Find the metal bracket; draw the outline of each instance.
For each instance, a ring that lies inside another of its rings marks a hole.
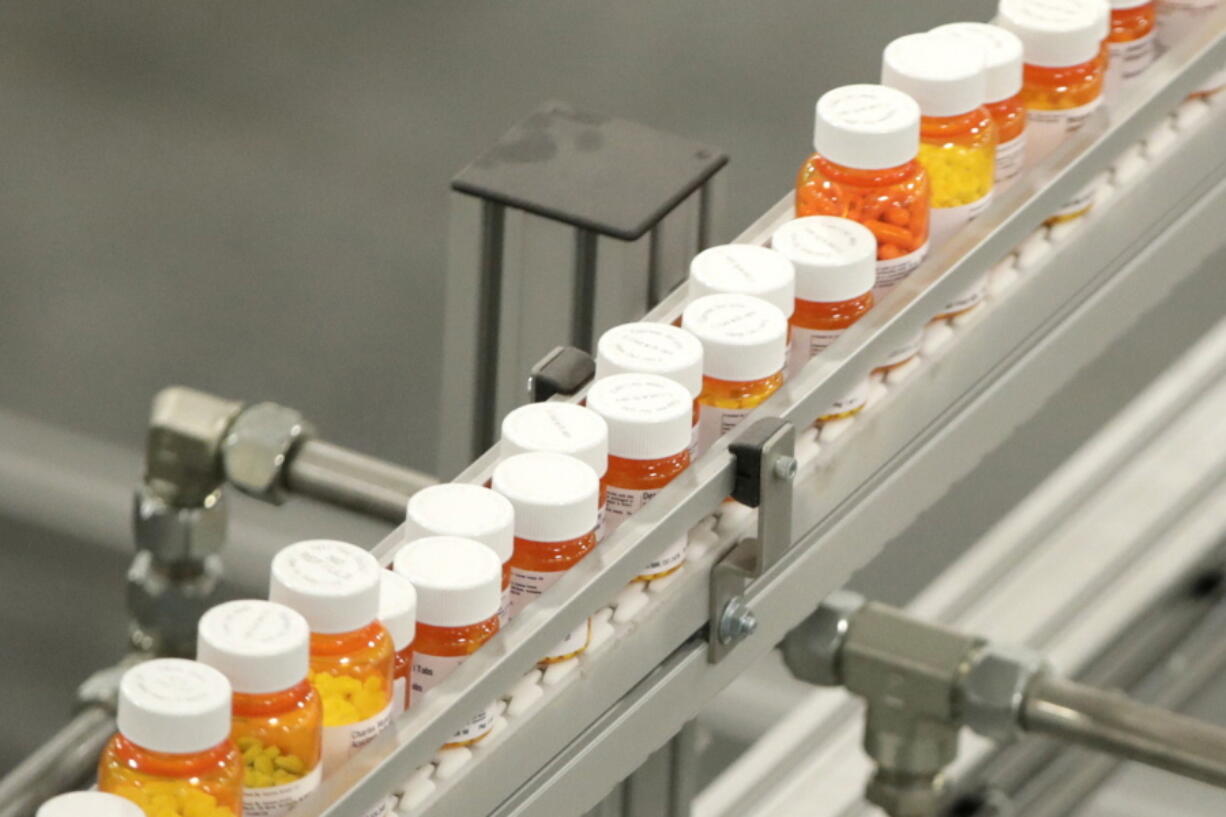
[[[794,454],[795,433],[792,424],[777,418],[768,418],[756,422],[737,437],[728,447],[737,460],[732,499],[759,510],[756,536],[739,541],[712,569],[710,592],[710,628],[708,656],[711,663],[718,663],[739,643],[756,630],[757,621],[746,597],[751,584],[777,563],[792,545],[792,519],[793,485],[798,466]]]
[[[558,346],[532,367],[528,383],[528,388],[532,402],[543,402],[557,394],[574,395],[595,376],[595,363],[591,355],[573,346]]]

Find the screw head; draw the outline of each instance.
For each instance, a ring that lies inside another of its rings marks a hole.
[[[742,598],[738,596],[730,600],[725,606],[720,619],[718,636],[721,643],[727,645],[738,642],[751,635],[756,631],[758,622],[752,610],[747,606]]]
[[[798,462],[793,456],[781,456],[776,459],[773,470],[776,477],[785,481],[790,481],[794,479],[798,471]]]

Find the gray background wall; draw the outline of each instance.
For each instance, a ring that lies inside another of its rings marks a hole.
[[[303,409],[333,441],[428,469],[439,424],[435,398],[448,178],[524,113],[549,97],[636,120],[722,147],[730,153],[724,230],[741,228],[781,195],[808,149],[813,101],[828,86],[876,78],[880,47],[893,36],[955,19],[987,19],[992,3],[981,0],[799,0],[582,3],[558,0],[170,4],[145,0],[116,3],[25,0],[7,5],[0,45],[0,412],[22,414],[40,426],[82,433],[99,444],[88,466],[109,483],[102,511],[122,523],[151,395],[172,382],[245,399],[272,399]],[[129,554],[38,529],[0,511],[0,695],[7,709],[0,731],[0,773],[10,767],[67,717],[75,684],[123,651],[122,576]],[[883,561],[864,578],[872,586],[899,597],[969,542],[1217,317],[1226,296],[1220,276],[1209,270],[1164,307],[1184,316],[1178,334],[1157,338],[1135,333],[917,524],[897,545],[908,569]],[[0,459],[27,441],[0,437]],[[250,521],[257,510],[240,504],[234,516]],[[263,576],[252,566],[247,584],[258,588]]]

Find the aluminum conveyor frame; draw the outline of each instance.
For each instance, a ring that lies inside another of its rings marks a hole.
[[[1024,281],[962,324],[942,349],[931,343],[920,366],[906,382],[887,382],[875,402],[836,440],[800,431],[791,547],[775,567],[751,586],[745,598],[758,620],[758,630],[718,663],[709,663],[705,639],[711,566],[754,522],[744,509],[723,510],[713,543],[692,549],[689,565],[664,587],[652,587],[650,605],[578,661],[577,671],[547,688],[536,706],[503,724],[458,771],[438,780],[420,813],[441,815],[578,815],[591,808],[650,753],[680,732],[701,706],[757,659],[951,485],[1220,245],[1220,212],[1226,200],[1226,160],[1220,144],[1226,109],[1220,102],[1184,117],[1177,148],[1157,157],[1158,135],[1190,89],[1226,58],[1226,36],[1203,32],[1161,59],[1116,122],[1095,121],[1028,179],[1007,190],[967,232],[936,254],[897,291],[746,421],[776,416],[801,429],[941,308],[1022,245],[1015,261]],[[319,791],[292,812],[295,817],[351,817],[362,813],[426,764],[468,713],[512,690],[562,635],[613,599],[662,545],[719,512],[733,485],[734,459],[728,447],[740,431],[719,443],[418,706],[325,782]],[[1089,217],[1046,233],[1040,226],[1049,213],[1148,135],[1155,158],[1127,179],[1120,172]],[[762,244],[774,225],[791,216],[789,197],[737,240]],[[466,481],[483,482],[497,456],[492,451],[460,476]],[[679,312],[683,296],[677,292],[650,316],[668,321]],[[398,529],[375,549],[385,562],[404,537]],[[1177,239],[1179,263],[1168,263]]]

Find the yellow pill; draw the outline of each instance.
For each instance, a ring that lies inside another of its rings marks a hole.
[[[305,770],[305,763],[303,759],[295,755],[284,755],[275,759],[274,763],[280,769],[295,774],[302,774]]]

